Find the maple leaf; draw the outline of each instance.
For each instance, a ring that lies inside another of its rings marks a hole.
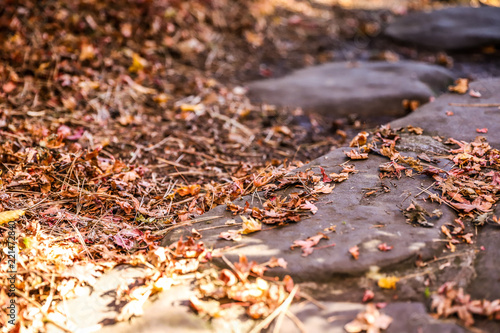
[[[341,174],[333,173],[332,173],[329,175],[331,179],[335,182],[341,182],[348,179],[349,178],[349,174],[344,172],[339,173]]]
[[[241,231],[242,234],[247,234],[262,230],[262,225],[259,220],[257,220],[251,217],[240,216],[243,221],[243,228]]]
[[[318,233],[317,235],[313,236],[310,237],[305,240],[295,240],[291,248],[292,249],[297,248],[295,247],[299,247],[303,250],[302,256],[307,256],[313,253],[314,249],[313,247],[318,244],[321,239],[329,239],[329,237],[322,233]]]
[[[300,209],[309,210],[313,213],[311,214],[316,214],[316,213],[318,210],[317,206],[316,206],[312,203],[311,202],[306,200],[305,203],[300,205],[299,207]]]

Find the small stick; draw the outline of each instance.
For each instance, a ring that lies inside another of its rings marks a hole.
[[[288,311],[287,310],[286,314],[289,318],[297,327],[300,331],[302,333],[307,333],[307,329],[300,319],[293,314],[292,312]]]
[[[449,103],[450,106],[467,107],[500,107],[500,103],[470,103],[472,104],[464,103]]]

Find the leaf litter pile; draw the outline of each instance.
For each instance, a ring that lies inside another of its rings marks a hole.
[[[190,299],[193,309],[209,317],[223,316],[229,306],[241,306],[252,319],[263,319],[260,329],[285,312],[289,304],[299,293],[290,276],[279,282],[263,275],[269,267],[286,267],[287,263],[278,257],[260,264],[241,258],[238,263],[227,263],[230,269],[214,269],[209,263],[214,256],[224,256],[220,250],[206,248],[195,234],[162,248],[160,241],[168,230],[202,221],[199,216],[217,205],[224,204],[237,215],[247,214],[240,229],[224,237],[234,239],[262,229],[262,225],[284,225],[297,222],[305,215],[317,212],[316,197],[333,191],[335,182],[344,181],[357,170],[346,164],[339,174],[314,174],[311,170],[291,177],[287,174],[295,168],[343,143],[347,135],[341,128],[325,134],[313,118],[311,131],[297,124],[293,115],[301,112],[250,103],[243,88],[229,84],[236,79],[263,77],[273,75],[262,63],[266,56],[276,55],[290,68],[330,60],[326,53],[290,47],[291,40],[300,45],[323,45],[322,36],[329,36],[328,18],[307,4],[290,1],[249,1],[245,2],[211,1],[129,2],[84,0],[68,2],[46,1],[8,1],[0,13],[0,158],[1,162],[0,219],[3,243],[7,243],[8,231],[16,229],[17,267],[15,290],[9,289],[7,256],[2,256],[0,298],[2,331],[43,332],[47,322],[69,332],[72,328],[62,303],[81,294],[85,286],[92,286],[103,273],[122,263],[145,267],[146,274],[139,284],[121,286],[115,294],[123,305],[116,321],[142,314],[142,306],[151,295],[195,278],[200,296]],[[415,161],[393,156],[396,137],[384,134],[378,136],[385,142],[380,152],[392,160],[380,169],[385,176],[398,177],[411,171],[401,164],[433,175],[443,194],[438,198],[463,213],[459,219],[472,218],[478,223],[498,223],[498,218],[487,215],[498,196],[498,154],[484,142],[460,143],[454,175],[433,168],[418,169]],[[267,201],[262,209],[232,205],[231,201],[258,190],[266,193]],[[326,235],[322,233],[293,243],[301,249],[304,256],[310,255]],[[13,292],[17,299],[19,322],[8,328],[6,310]],[[282,197],[274,192],[292,185],[306,187],[303,193]],[[449,247],[467,236],[460,227],[450,230]],[[351,159],[366,159],[371,147],[346,153]],[[350,145],[354,147],[364,146],[369,133],[361,132]],[[370,308],[356,320],[361,322],[379,311]],[[383,316],[376,326],[383,329],[391,322]],[[455,314],[445,306],[438,314]],[[461,193],[464,183],[469,190]],[[295,12],[291,2],[301,10]]]

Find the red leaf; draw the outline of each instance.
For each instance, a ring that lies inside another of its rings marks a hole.
[[[321,239],[328,239],[330,238],[322,233],[318,233],[317,235],[310,237],[305,240],[295,240],[291,248],[292,250],[296,247],[301,247],[302,251],[303,251],[302,256],[307,256],[311,254],[314,250],[314,246],[318,244]]]
[[[328,176],[325,172],[324,168],[320,166],[321,173],[323,177],[323,182],[325,183],[332,182],[332,179],[328,177]]]

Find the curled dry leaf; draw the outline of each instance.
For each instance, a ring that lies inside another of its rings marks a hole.
[[[359,147],[365,145],[369,136],[369,133],[365,131],[358,133],[351,141],[349,145],[351,147]]]
[[[335,185],[331,184],[333,185],[324,184],[320,183],[320,184],[314,186],[313,190],[313,194],[314,193],[328,194],[332,192],[335,186]]]
[[[355,260],[358,260],[359,256],[359,248],[357,245],[352,247],[349,250],[349,252]]]
[[[241,231],[242,234],[247,234],[255,232],[262,230],[262,225],[259,220],[255,219],[251,217],[240,216],[243,221],[243,228]]]
[[[349,157],[349,158],[353,160],[357,160],[368,159],[368,153],[361,153],[353,149],[354,150],[352,150],[348,152],[344,152],[345,155]]]
[[[323,182],[325,183],[332,182],[332,178],[331,180],[325,172],[324,168],[320,166],[321,167],[319,167],[323,178]]]
[[[465,78],[460,78],[455,81],[455,85],[453,86],[449,86],[448,89],[451,92],[455,92],[459,94],[464,94],[468,91],[469,87],[469,80]]]
[[[240,230],[229,230],[225,232],[221,232],[218,237],[226,240],[239,241],[242,239],[242,238]]]
[[[317,206],[316,206],[312,203],[311,202],[306,200],[306,202],[305,203],[300,205],[299,209],[309,210],[313,213],[311,214],[316,214],[316,213],[318,210]]]
[[[413,133],[417,135],[419,135],[423,134],[423,129],[419,127],[415,127],[411,125],[408,125],[407,128],[408,132]]]

